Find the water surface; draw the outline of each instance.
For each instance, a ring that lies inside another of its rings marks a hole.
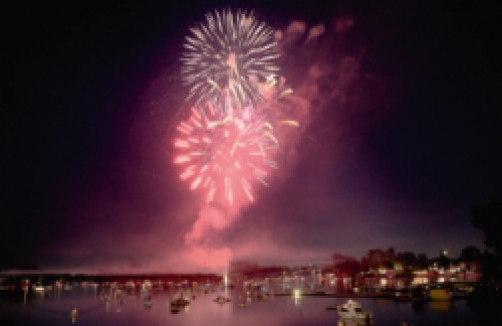
[[[2,299],[0,303],[0,324],[29,325],[94,325],[251,325],[267,326],[272,325],[336,325],[339,319],[338,314],[334,311],[327,311],[325,307],[343,304],[347,299],[339,298],[304,296],[299,299],[283,296],[269,297],[265,302],[246,301],[246,307],[241,309],[238,305],[240,301],[237,290],[221,290],[196,293],[195,299],[190,295],[190,304],[175,315],[171,311],[170,301],[180,292],[176,289],[152,291],[152,304],[150,308],[144,305],[145,296],[140,293],[126,293],[121,301],[112,297],[108,303],[100,301],[100,292],[110,293],[109,289],[75,287],[70,290],[55,289],[42,294],[36,294],[28,298],[15,301]],[[415,308],[409,303],[397,303],[387,299],[359,298],[364,310],[372,312],[374,325],[399,325],[402,321],[412,325],[477,325],[475,316],[466,305],[466,300],[447,302],[430,302]],[[218,295],[226,295],[232,300],[228,303],[220,304],[213,301]],[[79,316],[73,322],[70,317],[70,313],[76,307]]]

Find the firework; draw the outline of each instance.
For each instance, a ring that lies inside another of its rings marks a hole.
[[[274,152],[277,148],[278,142],[273,133],[273,126],[255,111],[248,107],[241,110],[235,110],[235,105],[227,96],[227,101],[219,102],[213,101],[193,108],[190,117],[177,126],[178,135],[174,141],[177,154],[174,159],[174,163],[182,167],[180,178],[188,182],[192,190],[203,190],[205,194],[205,203],[216,202],[231,205],[237,202],[250,201],[255,201],[255,190],[253,186],[257,182],[267,186],[266,178],[271,168],[277,168],[277,164],[272,158]]]
[[[259,83],[272,83],[279,71],[278,64],[279,55],[276,51],[276,44],[273,30],[265,24],[256,20],[252,12],[248,13],[238,11],[234,14],[231,10],[206,14],[206,19],[204,23],[190,29],[191,33],[185,40],[182,61],[182,71],[184,83],[190,89],[188,99],[194,100],[197,105],[217,96],[227,88],[240,108],[248,104],[255,104],[260,101],[262,97],[259,91]]]

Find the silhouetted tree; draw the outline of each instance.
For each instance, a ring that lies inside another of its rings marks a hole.
[[[338,275],[353,276],[358,273],[361,269],[361,263],[354,257],[344,255],[340,253],[335,252],[332,256],[333,262],[333,269]]]
[[[414,253],[412,252],[400,252],[396,255],[395,260],[395,262],[400,263],[404,271],[411,270],[415,267],[416,263],[416,257]]]
[[[486,206],[482,206],[474,205],[472,211],[473,218],[472,223],[475,227],[480,229],[485,235],[485,244],[487,247],[494,248],[496,257],[500,259],[501,254],[502,256],[502,203],[493,201]]]
[[[353,277],[358,273],[361,271],[361,265],[358,261],[354,260],[352,261],[348,261],[342,262],[336,265],[335,266],[335,271],[336,271],[338,275],[345,276],[349,276]]]
[[[376,270],[382,268],[389,269],[393,267],[394,255],[395,251],[394,248],[389,248],[385,251],[381,249],[373,249],[369,250],[365,258],[367,259],[367,263],[370,270]]]
[[[463,261],[470,262],[479,262],[481,261],[483,256],[480,250],[480,249],[475,246],[468,246],[463,249],[461,253],[460,257]]]
[[[336,265],[343,262],[350,261],[357,261],[357,259],[355,257],[343,255],[343,254],[335,252],[332,256],[332,259],[333,265]]]
[[[492,283],[493,281],[499,279],[500,281],[500,276],[498,272],[497,261],[497,260],[494,254],[486,250],[485,249],[483,256],[482,271],[483,281],[488,283]]]
[[[486,248],[483,255],[483,277],[485,282],[491,282],[496,280],[501,281],[502,277],[501,267],[502,265],[502,203],[494,201],[491,201],[488,205],[484,206],[474,205],[472,211],[473,218],[472,223],[475,227],[480,229],[485,235],[485,244],[487,248],[492,248],[495,254],[493,256]]]
[[[366,257],[362,257],[360,266],[361,270],[361,271],[366,272],[368,272],[370,270],[368,258],[365,256]]]
[[[450,264],[450,260],[447,256],[447,252],[445,250],[441,250],[440,252],[439,261],[439,266],[443,268],[443,269],[447,269],[448,268]]]
[[[421,253],[417,255],[416,267],[419,269],[427,269],[428,267],[428,259],[426,254],[422,253]]]

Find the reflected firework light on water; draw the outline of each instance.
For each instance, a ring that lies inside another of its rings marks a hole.
[[[239,11],[235,13],[228,9],[206,14],[205,21],[197,26],[190,29],[190,34],[185,39],[182,61],[182,72],[184,84],[190,88],[188,98],[198,103],[203,102],[219,95],[223,89],[228,89],[237,103],[242,106],[251,103],[255,104],[261,100],[258,84],[273,81],[278,75],[279,71],[278,62],[279,56],[273,30],[264,23],[257,20],[252,12]]]

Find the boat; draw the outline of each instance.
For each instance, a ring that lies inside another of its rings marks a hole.
[[[431,288],[429,292],[430,298],[433,301],[448,301],[452,300],[452,294],[450,289],[448,288]]]
[[[259,294],[257,295],[255,300],[258,302],[263,302],[267,301],[267,296],[263,294]]]
[[[33,289],[35,290],[33,291],[39,292],[43,292],[47,289],[43,288],[45,287],[41,285],[36,284],[38,285],[34,285]]]
[[[342,320],[346,320],[369,321],[372,319],[372,314],[369,312],[363,312],[361,304],[355,301],[348,299],[347,303],[343,304],[336,309]]]
[[[413,286],[415,287],[396,290],[393,299],[394,302],[399,303],[424,303],[428,301],[428,299],[425,294],[422,286]]]
[[[171,304],[171,307],[181,308],[186,306],[189,305],[189,301],[181,297],[176,299],[175,299],[171,301],[170,306]]]
[[[217,296],[215,300],[212,301],[219,303],[217,304],[223,304],[231,301],[230,299],[220,295],[218,296]]]
[[[412,297],[411,290],[407,289],[399,289],[401,290],[396,290],[394,294],[393,301],[397,303],[403,303],[412,302]]]

